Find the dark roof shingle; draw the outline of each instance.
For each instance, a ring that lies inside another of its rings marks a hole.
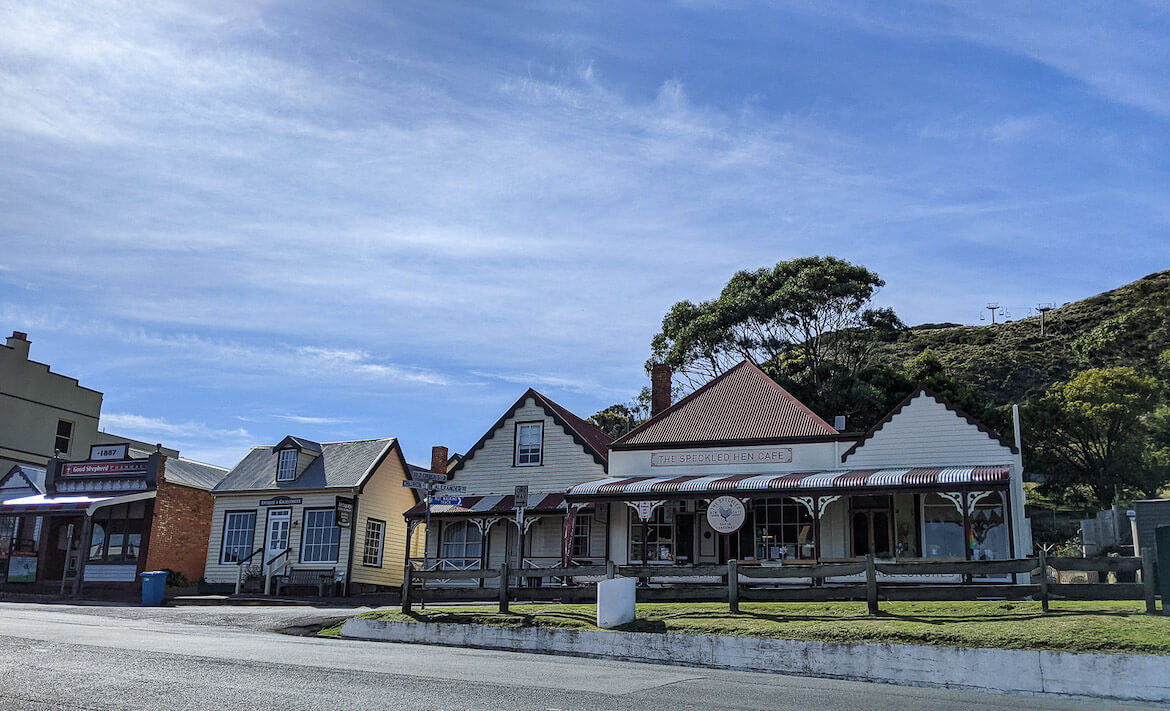
[[[278,453],[273,451],[271,446],[254,447],[227,475],[213,490],[215,493],[264,490],[279,491],[339,488],[351,488],[361,485],[366,474],[389,450],[395,439],[391,438],[328,443],[321,443],[321,454],[315,458],[295,480],[287,482],[275,482]]]
[[[614,448],[665,443],[690,443],[833,436],[838,432],[753,364],[745,360],[738,364],[613,443]]]

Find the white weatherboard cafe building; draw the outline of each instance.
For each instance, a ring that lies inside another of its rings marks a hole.
[[[457,505],[433,505],[426,566],[442,569],[496,568],[503,560],[525,569],[532,585],[541,582],[538,569],[568,564],[592,565],[608,560],[619,564],[680,565],[725,563],[729,558],[778,565],[788,562],[850,559],[871,554],[881,559],[989,560],[1026,556],[1033,546],[1024,511],[1020,453],[995,433],[926,390],[915,392],[866,434],[838,432],[752,364],[744,361],[669,408],[669,378],[655,378],[656,415],[616,442],[531,389],[484,436],[453,471],[453,480],[468,489]],[[712,501],[726,494],[743,503],[744,525],[725,541],[708,523],[707,508]],[[513,491],[518,484],[529,487],[529,507],[522,522],[516,518]],[[412,526],[421,522],[426,508],[420,504],[406,514]]]
[[[610,445],[608,476],[572,486],[565,495],[569,506],[609,506],[613,538],[610,558],[618,563],[660,565],[725,562],[728,558],[769,563],[874,557],[906,559],[1003,559],[1031,552],[1030,530],[1024,515],[1021,460],[1018,452],[993,432],[925,390],[912,395],[864,435],[840,433],[746,360]],[[724,546],[707,521],[708,502],[726,494],[743,502],[746,521]]]

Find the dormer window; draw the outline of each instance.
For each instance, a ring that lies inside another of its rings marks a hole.
[[[542,460],[542,444],[543,422],[531,422],[527,423],[516,423],[516,443],[515,466],[533,466],[540,465]]]
[[[298,451],[295,449],[284,449],[279,451],[276,481],[281,482],[291,481],[295,479],[298,456]]]

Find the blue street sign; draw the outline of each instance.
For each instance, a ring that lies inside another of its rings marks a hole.
[[[431,503],[435,505],[461,505],[463,500],[462,497],[454,496],[431,496]]]

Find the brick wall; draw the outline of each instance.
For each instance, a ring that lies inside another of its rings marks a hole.
[[[181,573],[193,582],[203,578],[213,510],[213,499],[208,491],[165,482],[165,474],[160,472],[145,570],[173,570]]]

